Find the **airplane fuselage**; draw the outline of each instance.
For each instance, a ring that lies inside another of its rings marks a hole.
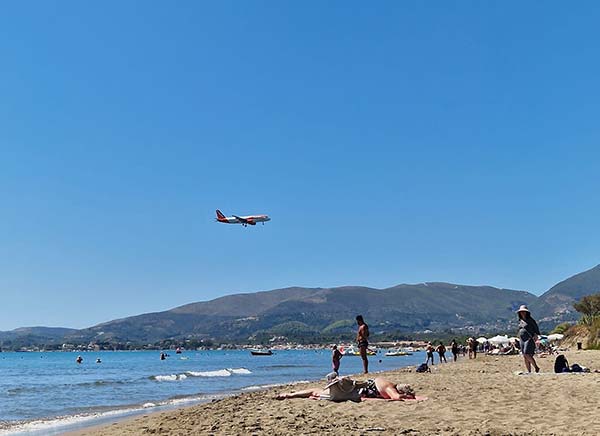
[[[219,222],[231,224],[246,224],[244,223],[250,224],[250,222],[258,223],[259,222],[266,222],[271,220],[267,215],[250,215],[252,216],[234,217],[226,217],[222,219],[218,219]]]
[[[217,216],[216,220],[221,223],[232,224],[240,224],[244,226],[251,225],[256,225],[256,223],[263,223],[271,220],[268,215],[260,215],[238,216],[234,215],[229,217],[225,216],[219,211],[217,211]]]

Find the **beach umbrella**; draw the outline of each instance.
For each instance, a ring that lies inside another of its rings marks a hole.
[[[488,339],[484,337],[480,337],[476,339],[477,342],[481,344],[483,344],[488,341]]]
[[[556,341],[561,340],[565,337],[564,336],[563,334],[551,334],[547,336],[547,339],[550,341]]]
[[[489,339],[489,342],[496,345],[504,344],[508,344],[509,342],[509,340],[507,336],[505,335],[503,336],[499,335]]]

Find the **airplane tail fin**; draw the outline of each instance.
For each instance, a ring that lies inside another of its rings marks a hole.
[[[224,214],[219,210],[217,209],[216,211],[217,219],[224,219],[226,218]]]

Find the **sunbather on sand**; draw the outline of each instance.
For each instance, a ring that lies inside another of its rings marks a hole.
[[[370,398],[377,398],[389,400],[394,400],[415,399],[415,394],[411,387],[405,384],[396,384],[382,377],[378,377],[373,380],[369,380],[368,386],[362,390],[361,395],[363,399]],[[316,398],[314,399],[326,398],[330,395],[329,388],[323,389],[310,389],[288,393],[283,393],[276,396],[279,400],[295,398]]]

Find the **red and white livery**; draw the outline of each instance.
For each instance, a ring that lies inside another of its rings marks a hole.
[[[258,222],[264,223],[271,220],[268,215],[258,215],[242,216],[238,216],[234,215],[230,217],[226,217],[220,210],[216,210],[216,221],[221,223],[232,224],[240,224],[245,227],[249,225],[255,226]]]

